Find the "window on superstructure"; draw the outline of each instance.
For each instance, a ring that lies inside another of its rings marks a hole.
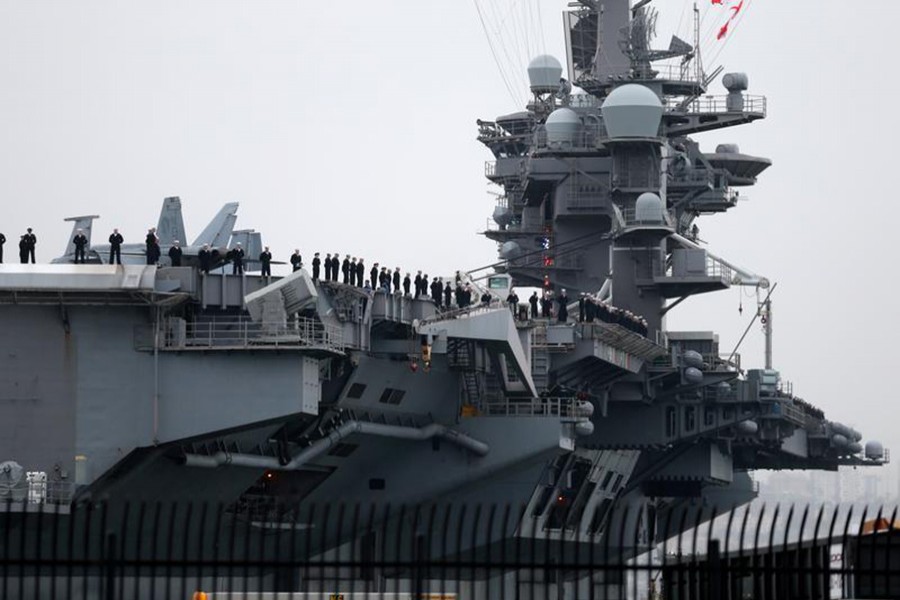
[[[684,407],[684,427],[686,432],[693,432],[696,428],[696,411],[695,407],[687,406],[689,407]]]

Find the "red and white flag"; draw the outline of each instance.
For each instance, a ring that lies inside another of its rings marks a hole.
[[[712,5],[719,5],[724,8],[728,8],[730,12],[730,16],[720,28],[716,36],[717,40],[721,40],[728,35],[730,25],[738,16],[744,7],[746,0],[711,0]]]

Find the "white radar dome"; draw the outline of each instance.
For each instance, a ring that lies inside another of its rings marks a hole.
[[[567,146],[572,146],[576,141],[582,125],[581,119],[576,112],[568,108],[558,108],[551,113],[547,118],[544,125],[547,137],[547,144],[552,147]]]
[[[653,193],[648,192],[640,195],[636,201],[635,206],[635,220],[640,223],[665,223],[663,202],[659,196]],[[687,351],[684,356],[685,363],[691,366],[698,367],[702,366],[702,357],[698,353],[694,352],[699,358],[699,365],[689,361],[696,361],[696,357],[687,353],[693,351]]]
[[[865,457],[869,459],[875,460],[879,460],[884,458],[884,447],[880,442],[876,441],[868,441],[865,446]]]
[[[502,227],[506,227],[512,222],[513,216],[507,207],[503,206],[496,206],[493,212],[493,219],[496,223]]]
[[[507,241],[501,245],[500,250],[500,256],[505,259],[510,259],[518,257],[521,253],[521,249],[520,245],[516,242],[512,241]]]
[[[721,144],[717,145],[715,152],[717,154],[736,154],[740,153],[739,145],[731,143]]]
[[[551,55],[540,55],[533,59],[530,63],[527,69],[531,90],[535,93],[551,93],[555,92],[559,89],[562,72],[562,67],[559,61]]]
[[[610,138],[627,138],[631,137],[646,138],[657,137],[660,123],[663,112],[663,106],[658,96],[651,90],[643,85],[635,84],[625,84],[614,89],[605,100],[601,108],[604,122]]]

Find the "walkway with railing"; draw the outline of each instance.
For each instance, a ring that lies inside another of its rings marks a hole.
[[[570,419],[576,417],[575,407],[577,402],[571,397],[536,397],[538,398],[493,400],[485,403],[481,406],[484,416],[546,417],[558,417],[562,419]]]
[[[297,317],[284,322],[256,322],[244,317],[231,318],[216,318],[189,323],[179,319],[168,319],[161,345],[161,350],[224,350],[247,349],[313,349],[341,353],[345,350],[343,331],[339,328],[311,318]]]

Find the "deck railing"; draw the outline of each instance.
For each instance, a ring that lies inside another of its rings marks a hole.
[[[311,318],[296,317],[283,322],[256,322],[244,317],[236,318],[216,318],[194,322],[186,322],[181,319],[168,319],[162,335],[162,348],[170,350],[209,349],[291,348],[311,347],[340,352],[345,349],[342,329]]]

